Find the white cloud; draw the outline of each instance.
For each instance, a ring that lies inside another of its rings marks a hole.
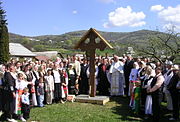
[[[73,14],[77,14],[78,13],[77,10],[73,10],[72,12]]]
[[[151,6],[150,10],[153,11],[160,11],[164,9],[165,8],[161,5],[153,5],[155,6]]]
[[[130,6],[127,6],[127,8],[123,8],[123,7],[118,8],[114,11],[109,13],[108,17],[109,21],[104,23],[103,25],[105,28],[116,27],[127,26],[131,27],[135,27],[142,26],[146,24],[146,22],[142,20],[147,16],[142,12],[133,12]]]
[[[180,5],[175,6],[177,7],[172,7],[170,6],[166,9],[163,10],[158,13],[158,15],[162,21],[163,23],[164,21],[164,27],[170,27],[170,25],[173,25],[174,26],[176,30],[180,30]]]
[[[116,1],[114,0],[97,0],[104,3],[116,3]]]

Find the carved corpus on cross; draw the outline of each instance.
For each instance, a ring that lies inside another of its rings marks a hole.
[[[75,49],[81,49],[82,51],[86,51],[86,53],[88,53],[90,57],[90,97],[95,97],[96,93],[95,80],[95,53],[96,49],[100,49],[102,51],[107,47],[111,48],[112,50],[113,48],[113,47],[94,29],[92,28],[90,28],[80,40],[75,46]]]

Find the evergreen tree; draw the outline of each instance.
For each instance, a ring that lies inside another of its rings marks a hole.
[[[0,0],[0,64],[2,63],[6,63],[9,59],[9,37],[7,25],[7,20],[4,18],[6,17],[5,13],[6,13],[3,9],[1,5],[2,5],[2,3]]]

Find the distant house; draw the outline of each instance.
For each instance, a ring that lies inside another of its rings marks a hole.
[[[46,61],[50,59],[50,58],[46,56],[36,56],[35,59],[39,61],[43,61],[41,60]]]
[[[43,52],[33,52],[38,56],[46,56],[50,58],[54,57],[58,55],[58,52],[56,51],[45,51]]]
[[[63,58],[62,54],[57,52],[58,51],[46,51],[42,52],[33,52],[38,56],[34,57],[38,60],[45,60],[45,61],[49,59],[56,58],[54,57],[61,56],[59,57]]]
[[[18,58],[16,59],[21,58],[29,59],[32,60],[30,59],[35,58],[36,54],[32,52],[28,49],[19,43],[9,43],[9,49],[10,57],[13,58]]]

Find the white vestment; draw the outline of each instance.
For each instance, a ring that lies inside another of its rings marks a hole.
[[[124,82],[125,84],[124,75],[124,70],[123,72],[124,67],[124,63],[120,61],[116,61],[118,62],[113,62],[110,68],[109,72],[111,75],[111,81],[110,79],[111,83],[111,95],[124,95]]]

